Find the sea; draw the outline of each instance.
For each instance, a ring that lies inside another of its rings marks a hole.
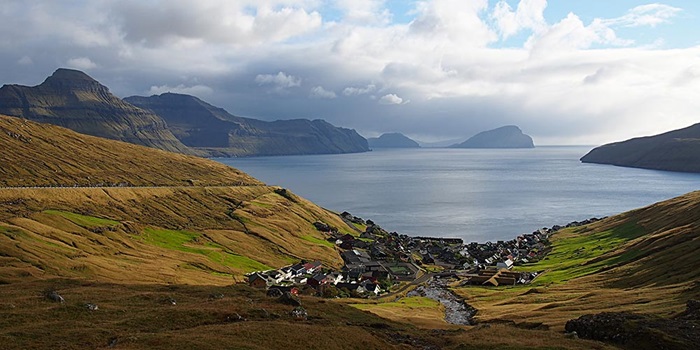
[[[455,149],[433,148],[409,149],[377,149],[370,152],[353,154],[286,156],[240,158],[215,158],[218,162],[240,169],[266,183],[283,187],[328,209],[339,213],[345,211],[364,219],[370,219],[386,230],[414,236],[455,237],[470,243],[513,239],[518,235],[539,229],[595,217],[610,216],[700,189],[700,174],[670,172],[581,163],[579,159],[593,147],[580,146],[550,147],[530,149]]]

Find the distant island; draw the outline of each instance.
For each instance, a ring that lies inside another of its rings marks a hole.
[[[628,167],[683,172],[700,172],[700,123],[685,128],[668,132],[654,136],[635,138],[621,142],[607,144],[594,149],[580,159],[583,163],[590,163],[607,164]]]
[[[368,143],[371,148],[420,148],[419,143],[415,141],[400,133],[385,133],[377,138],[367,138]]]
[[[482,132],[475,135],[463,142],[458,144],[451,145],[450,148],[535,148],[534,143],[531,137],[523,133],[519,127],[512,125],[508,125],[495,129]]]
[[[294,119],[270,122],[234,116],[193,96],[176,94],[164,94],[159,96],[120,98],[110,93],[108,88],[81,71],[61,68],[57,70],[39,86],[5,85],[0,88],[0,114],[19,117],[34,121],[62,126],[84,134],[122,141],[178,153],[208,157],[217,156],[250,156],[351,153],[370,151],[367,141],[354,130],[336,127],[323,120]]]

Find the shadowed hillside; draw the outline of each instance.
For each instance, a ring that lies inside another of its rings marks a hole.
[[[2,164],[0,171],[0,187],[29,186],[110,186],[121,184],[133,186],[228,185],[258,185],[262,183],[242,172],[219,163],[191,156],[187,156],[81,134],[63,128],[0,115],[0,160]]]
[[[147,97],[135,96],[124,98],[127,102],[151,111],[164,119],[177,138],[187,145],[204,152],[210,156],[244,156],[310,154],[328,154],[362,152],[369,151],[367,141],[353,130],[336,127],[323,120],[311,120],[303,119],[268,121],[233,116],[223,109],[211,105],[193,96],[180,94],[166,93]]]
[[[683,172],[700,172],[700,123],[685,128],[672,131],[658,135],[631,139],[626,141],[608,144],[595,148],[581,158],[581,162],[588,163],[610,164],[620,166]]]

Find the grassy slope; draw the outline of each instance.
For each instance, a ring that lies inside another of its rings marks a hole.
[[[531,286],[508,287],[495,289],[478,287],[458,288],[458,293],[462,294],[480,311],[479,318],[483,320],[498,319],[537,321],[556,326],[562,326],[568,320],[585,314],[608,311],[626,311],[652,313],[663,316],[670,316],[684,309],[685,300],[700,298],[700,286],[697,281],[700,277],[700,258],[696,252],[700,249],[700,192],[695,192],[644,208],[618,215],[585,227],[565,230],[555,235],[553,239],[554,249],[546,260],[519,268],[534,271],[546,270]]]
[[[285,197],[246,174],[217,162],[79,134],[63,128],[0,115],[0,186],[63,186],[123,183],[144,187],[39,188],[0,188],[0,280],[13,281],[27,276],[42,277],[63,276],[115,281],[173,283],[226,284],[247,272],[281,266],[300,259],[318,259],[330,266],[339,266],[341,261],[333,246],[311,224],[319,219],[348,232],[353,231],[334,214],[290,193]]]
[[[226,185],[260,185],[260,182],[244,173],[219,163],[200,158],[182,155],[76,133],[68,129],[0,115],[0,187],[61,185],[68,186],[125,183],[136,186],[182,186],[191,184],[215,186]]]
[[[109,188],[0,189],[0,280],[13,280],[28,274],[38,277],[49,276],[82,277],[114,281],[223,284],[232,282],[232,275],[240,279],[243,273],[287,264],[301,258],[318,259],[330,266],[339,266],[341,262],[334,248],[321,243],[324,237],[311,224],[319,219],[342,229],[343,223],[338,217],[302,199],[293,202],[275,193],[273,187],[261,186],[238,187]],[[266,207],[251,204],[254,202],[266,203]]]

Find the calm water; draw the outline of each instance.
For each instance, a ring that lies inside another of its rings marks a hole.
[[[357,216],[375,221],[387,230],[412,235],[461,237],[467,241],[510,239],[521,233],[530,232],[538,228],[588,218],[615,214],[700,189],[700,174],[685,174],[579,163],[578,159],[591,147],[542,147],[534,149],[512,150],[405,149],[382,149],[367,153],[354,154],[215,159],[240,169],[269,184],[282,186],[326,208],[339,212],[348,211]]]

